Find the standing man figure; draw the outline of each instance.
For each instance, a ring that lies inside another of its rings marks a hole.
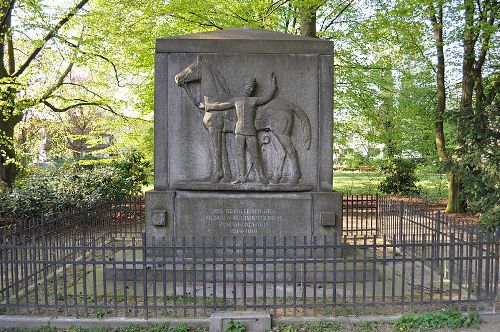
[[[233,97],[225,101],[209,101],[205,95],[204,99],[204,103],[200,103],[199,107],[206,110],[207,112],[214,111],[224,111],[231,108],[235,108],[237,117],[235,131],[236,149],[238,159],[237,163],[238,167],[238,176],[234,184],[246,182],[246,149],[250,152],[251,157],[260,182],[264,184],[269,183],[264,173],[257,138],[257,133],[255,125],[255,121],[257,106],[267,103],[272,99],[277,87],[275,74],[271,72],[270,80],[270,84],[264,95],[259,97],[252,96],[254,91],[256,82],[255,77],[244,82],[244,95],[239,97]]]

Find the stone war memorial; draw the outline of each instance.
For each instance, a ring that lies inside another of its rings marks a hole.
[[[237,28],[212,32],[184,35],[157,40],[155,66],[155,161],[154,190],[146,192],[147,239],[194,237],[212,239],[252,237],[308,237],[329,235],[341,230],[341,195],[332,191],[332,76],[333,42],[251,28]]]

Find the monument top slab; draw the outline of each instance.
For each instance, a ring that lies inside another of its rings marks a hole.
[[[249,53],[274,54],[333,54],[333,43],[329,41],[308,37],[287,34],[278,32],[246,27],[182,35],[167,38],[157,39],[156,50],[157,53]]]

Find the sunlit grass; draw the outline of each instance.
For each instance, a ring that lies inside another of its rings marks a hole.
[[[341,193],[348,194],[372,194],[381,193],[378,189],[379,183],[384,179],[384,175],[380,173],[374,172],[344,171],[335,171],[333,174],[333,189]],[[446,175],[442,174],[416,174],[420,180],[417,182],[417,186],[422,190],[419,196],[426,197],[431,197],[435,198],[440,197],[446,197],[447,193],[447,184]]]

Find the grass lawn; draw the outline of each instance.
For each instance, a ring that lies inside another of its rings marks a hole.
[[[344,194],[369,194],[382,193],[377,189],[378,185],[383,179],[385,175],[375,172],[343,171],[335,171],[333,174],[333,188],[334,190]],[[442,174],[418,174],[419,182],[417,182],[417,186],[421,188],[421,197],[431,197],[433,198],[446,197],[447,193],[447,182],[446,175]]]

